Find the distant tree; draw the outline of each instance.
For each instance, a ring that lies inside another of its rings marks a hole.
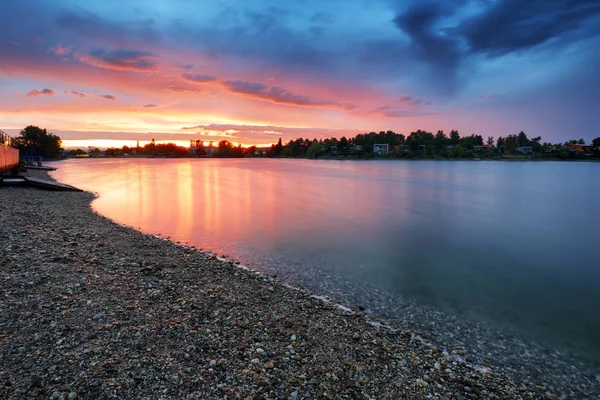
[[[448,137],[446,135],[443,130],[438,130],[437,134],[435,136],[435,147],[438,149],[442,149],[446,146],[448,141]]]
[[[517,142],[518,146],[517,147],[523,146],[527,146],[529,145],[529,141],[526,134],[522,131],[518,134],[517,138]]]
[[[582,138],[580,138],[577,143],[581,145],[585,145],[585,140]]]
[[[22,150],[33,153],[35,155],[51,158],[60,156],[62,151],[62,141],[59,136],[47,132],[47,130],[39,128],[40,127],[30,125],[23,129],[15,140],[16,145]]]
[[[454,145],[458,144],[460,140],[460,136],[458,131],[457,130],[453,130],[450,132],[450,136],[451,144]]]
[[[344,151],[348,146],[348,141],[346,137],[344,136],[340,139],[339,144],[339,146],[342,148],[339,150]]]
[[[595,147],[600,148],[600,137],[599,137],[592,139],[592,145]]]
[[[451,153],[453,157],[458,158],[462,157],[463,149],[462,145],[459,144],[452,147]]]
[[[313,159],[318,157],[318,156],[321,152],[321,145],[319,142],[315,140],[311,145],[308,150],[307,153],[307,157]]]

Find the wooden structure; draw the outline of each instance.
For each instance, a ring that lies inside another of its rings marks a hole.
[[[8,135],[4,132],[0,130],[0,174],[9,172],[13,169],[18,166],[19,162],[19,151],[13,144],[13,139]]]

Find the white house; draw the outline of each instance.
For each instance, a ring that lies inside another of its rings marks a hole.
[[[383,155],[388,153],[389,151],[389,144],[374,144],[373,152],[374,154]]]

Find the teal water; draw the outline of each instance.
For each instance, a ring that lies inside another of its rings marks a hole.
[[[469,320],[509,329],[525,336],[600,356],[600,163],[520,162],[337,161],[246,159],[92,159],[61,161],[52,176],[62,182],[100,193],[93,207],[102,214],[127,225],[240,259],[253,267],[278,274],[322,291],[335,291],[349,282],[347,291],[369,288]],[[372,307],[385,314],[386,304]]]

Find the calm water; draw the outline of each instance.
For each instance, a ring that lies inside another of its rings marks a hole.
[[[59,162],[54,178],[101,195],[92,205],[98,212],[124,224],[241,259],[248,264],[321,290],[338,287],[337,282],[355,282],[348,289],[364,286],[475,321],[482,321],[561,345],[582,347],[600,355],[600,163],[339,161],[284,160],[140,159],[96,159]]]

